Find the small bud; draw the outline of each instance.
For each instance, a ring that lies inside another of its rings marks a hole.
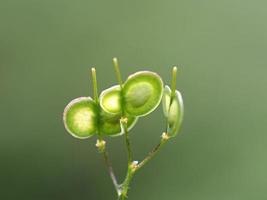
[[[128,122],[128,118],[126,117],[122,117],[120,120],[120,121],[122,124],[127,125]]]
[[[164,132],[161,137],[163,141],[164,140],[167,141],[170,137],[168,134]]]
[[[135,172],[138,166],[139,161],[138,163],[138,161],[133,161],[130,166],[130,167],[133,173],[134,172]]]
[[[122,185],[118,185],[118,191],[117,191],[119,198],[122,194]]]
[[[98,147],[99,152],[103,152],[105,150],[106,142],[103,140],[97,140],[96,145],[97,149]]]

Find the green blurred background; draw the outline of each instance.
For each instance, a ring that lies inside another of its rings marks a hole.
[[[152,200],[174,199],[193,200],[267,200],[266,188],[267,184],[267,109],[266,105],[267,97],[266,89],[267,81],[267,22],[266,1],[260,0],[164,0],[113,0],[109,1],[97,0],[0,0],[0,119],[1,123],[0,138],[0,199],[9,200],[19,199],[24,200],[116,200],[116,195],[102,160],[95,147],[95,138],[88,140],[78,140],[72,137],[64,130],[62,122],[62,112],[65,106],[71,99],[92,94],[92,86],[89,74],[91,66],[97,67],[99,85],[102,90],[116,83],[111,57],[118,56],[124,78],[131,73],[144,69],[158,72],[168,84],[172,65],[180,65],[179,77],[177,85],[184,97],[186,113],[181,134],[167,145],[154,160],[135,176],[129,195],[129,199]],[[148,117],[141,119],[131,134],[136,160],[141,160],[158,141],[164,126],[163,116],[160,108]],[[108,146],[116,172],[121,180],[126,171],[126,153],[122,137],[108,139]]]

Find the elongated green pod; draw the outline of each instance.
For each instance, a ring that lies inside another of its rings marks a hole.
[[[123,104],[125,112],[133,116],[143,116],[147,115],[156,109],[156,108],[160,103],[162,97],[163,91],[163,82],[159,75],[153,72],[147,71],[141,71],[129,76],[125,83],[123,87]]]
[[[176,90],[173,97],[171,97],[171,91],[169,87],[167,86],[165,86],[164,92],[162,100],[163,108],[164,115],[166,116],[168,122],[168,126],[167,131],[168,135],[172,137],[176,135],[179,131],[183,120],[184,110],[184,108],[182,96],[180,92]]]
[[[67,131],[73,136],[80,139],[85,139],[90,137],[95,134],[96,134],[97,130],[98,113],[96,104],[95,103],[90,97],[81,97],[71,101],[64,109],[63,118],[64,125]]]
[[[121,88],[119,85],[115,85],[115,86],[109,88],[101,92],[99,100],[100,100],[100,105],[103,110],[108,113],[117,115],[122,113],[122,99],[123,97],[121,95]]]

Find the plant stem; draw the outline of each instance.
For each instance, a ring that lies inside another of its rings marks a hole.
[[[106,149],[106,142],[102,139],[102,135],[100,134],[98,134],[98,138],[97,143],[96,145],[100,153],[102,154],[110,176],[113,184],[118,195],[119,195],[119,187],[117,181],[112,165],[111,161],[110,161],[108,153]],[[91,69],[92,75],[93,87],[94,95],[94,99],[96,103],[99,106],[98,90],[97,83],[96,69],[94,68]],[[98,131],[99,133],[99,130]]]
[[[116,74],[119,84],[122,90],[123,81],[122,83],[122,80],[121,73],[119,67],[118,60],[115,56],[113,59],[113,62]]]
[[[170,138],[166,133],[163,133],[159,144],[154,147],[154,148],[143,161],[139,164],[135,161],[128,162],[128,166],[127,173],[126,177],[122,185],[121,189],[121,193],[118,198],[118,200],[123,200],[128,197],[127,196],[129,188],[129,186],[134,176],[135,172],[136,172],[140,169],[154,157],[164,145]]]
[[[148,155],[139,165],[137,161],[132,161],[132,153],[130,143],[130,141],[128,137],[124,137],[126,138],[126,143],[128,154],[128,162],[127,173],[125,179],[121,185],[118,184],[113,168],[106,149],[106,144],[104,140],[98,140],[96,145],[100,153],[102,153],[105,163],[108,169],[108,171],[114,186],[118,196],[118,200],[125,200],[127,197],[130,184],[134,176],[134,174],[153,158],[170,138],[166,133],[163,133],[159,144],[154,147],[154,148]],[[125,135],[128,135],[127,126],[128,125],[125,126],[126,123],[122,121],[123,128],[125,129]]]
[[[115,174],[110,160],[108,154],[108,153],[105,149],[102,154],[103,154],[103,157],[106,165],[108,169],[109,174],[114,186],[117,193],[119,196],[119,188]]]
[[[131,145],[129,136],[127,122],[128,124],[128,119],[124,117],[123,118],[122,116],[121,123],[123,127],[122,127],[125,134],[124,133],[125,137],[125,141],[127,150],[128,158],[128,165],[130,165],[132,163],[133,159]]]
[[[127,173],[126,177],[123,183],[122,184],[121,188],[121,192],[118,198],[120,200],[125,200],[123,199],[127,198],[128,190],[129,190],[129,186],[136,171],[137,167],[137,162],[133,162],[129,164],[128,163]]]
[[[129,139],[127,123],[128,122],[127,118],[122,118],[120,122],[121,122],[122,128],[125,134],[125,141],[127,150],[128,158],[127,173],[125,179],[122,184],[121,186],[121,190],[118,198],[120,199],[118,200],[124,200],[127,196],[128,191],[130,183],[133,177],[137,164],[136,162],[133,162],[133,158],[132,153],[130,139]]]
[[[125,117],[125,112],[123,104],[124,104],[124,101],[122,93],[123,87],[122,77],[121,74],[118,62],[118,60],[115,56],[113,59],[113,62],[115,70],[119,85],[120,85],[121,91],[121,96],[122,114],[121,120],[122,128],[124,129],[126,145],[128,154],[128,165],[132,163],[132,153],[130,141],[128,131],[128,120],[126,116]]]
[[[132,157],[131,145],[128,133],[128,131],[126,131],[125,135],[125,139],[127,148],[128,156],[128,164],[130,164],[131,163],[133,159],[132,160],[133,155]]]
[[[98,149],[98,150],[103,156],[105,163],[105,164],[107,168],[111,179],[116,191],[119,196],[120,193],[120,189],[114,172],[111,161],[110,161],[108,153],[106,149],[106,142],[103,140],[102,139],[98,139],[96,145],[96,146]]]
[[[157,144],[142,162],[141,162],[137,165],[137,169],[135,170],[139,170],[141,168],[153,158],[159,151],[169,139],[170,137],[165,133],[163,133],[160,141],[158,145]]]
[[[137,163],[135,162],[133,162],[133,158],[130,140],[128,130],[128,120],[125,114],[124,108],[122,107],[121,120],[120,120],[122,131],[124,132],[125,138],[125,142],[127,150],[128,163],[127,172],[125,179],[121,185],[121,186],[118,191],[119,191],[118,196],[118,200],[123,200],[128,197],[127,196],[128,191],[130,183],[133,177],[134,173],[136,169]],[[121,94],[122,94],[123,88],[123,84],[120,70],[117,58],[113,58],[113,62],[116,74],[121,90]],[[121,101],[122,106],[123,104],[124,100],[122,96]]]
[[[177,68],[178,67],[174,66],[172,71],[172,75],[171,88],[171,96],[172,98],[175,94],[176,86],[177,72]]]
[[[92,75],[93,86],[94,98],[95,102],[98,103],[98,89],[97,84],[96,69],[94,68],[91,69]]]

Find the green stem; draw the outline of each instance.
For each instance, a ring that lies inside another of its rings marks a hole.
[[[103,152],[103,157],[106,165],[108,169],[109,174],[113,184],[118,195],[119,195],[119,186],[117,182],[117,181],[112,165],[108,155],[108,153],[105,149]]]
[[[119,196],[120,193],[120,189],[114,172],[111,161],[110,161],[108,153],[106,149],[106,142],[103,140],[102,139],[98,139],[96,145],[96,146],[98,149],[98,150],[103,156],[105,163],[105,164],[107,168],[111,179],[116,191]]]
[[[125,137],[125,141],[127,150],[128,158],[128,165],[130,165],[132,163],[133,159],[132,150],[129,136],[128,127],[127,122],[128,124],[128,119],[124,117],[121,119],[122,127],[123,125],[123,130],[125,134],[124,133]]]
[[[169,136],[165,133],[163,133],[162,137],[158,145],[155,146],[154,149],[153,148],[151,152],[149,152],[149,153],[145,159],[137,165],[137,169],[135,170],[139,170],[140,169],[154,157],[164,145],[169,139]]]
[[[171,96],[172,98],[175,94],[176,87],[177,73],[177,68],[178,67],[174,66],[172,71],[172,75],[171,88]]]
[[[122,78],[118,62],[118,60],[115,56],[113,59],[113,62],[116,74],[119,84],[122,90],[123,81],[122,83]]]
[[[98,89],[97,84],[96,69],[95,68],[91,68],[92,77],[93,85],[94,99],[97,104],[98,102]]]
[[[125,196],[124,198],[121,194],[118,198],[118,200],[124,200],[125,198]]]
[[[96,145],[100,153],[102,154],[106,165],[110,176],[113,184],[118,195],[119,195],[119,187],[117,181],[112,165],[111,161],[110,161],[108,153],[106,149],[106,143],[102,138],[102,134],[98,134],[98,140]],[[98,90],[97,83],[96,69],[94,68],[91,69],[92,74],[93,88],[94,95],[94,99],[97,105],[99,106]]]
[[[125,200],[123,199],[127,198],[129,187],[129,186],[136,171],[137,163],[133,162],[129,164],[128,165],[127,174],[125,179],[123,183],[122,184],[121,188],[121,192],[118,198],[120,200]]]
[[[163,133],[159,144],[153,149],[143,161],[139,164],[138,163],[134,161],[128,163],[128,165],[127,174],[125,179],[121,186],[120,190],[118,191],[120,192],[118,198],[118,200],[125,200],[127,197],[130,184],[136,172],[140,169],[154,157],[164,145],[170,138],[166,133]]]
[[[125,115],[125,111],[123,106],[124,102],[123,95],[122,96],[123,85],[122,78],[119,66],[118,60],[115,56],[113,59],[113,62],[115,70],[119,85],[120,85],[121,89],[121,97],[122,113],[121,122],[123,130],[125,134],[125,138],[126,144],[128,155],[128,165],[132,163],[132,154],[131,145],[128,132],[128,120],[126,116]]]
[[[126,116],[125,117],[125,112],[123,106],[122,106],[122,115],[120,123],[121,123],[121,127],[123,130],[125,137],[125,142],[127,150],[128,160],[128,164],[127,173],[125,179],[122,184],[120,189],[119,190],[120,194],[119,192],[118,200],[123,200],[128,197],[127,196],[128,191],[130,183],[134,175],[135,170],[137,165],[133,160],[132,150],[129,136],[128,127],[128,120]],[[117,58],[113,58],[113,62],[116,74],[121,90],[121,93],[123,90],[123,85],[122,78],[118,62]],[[121,94],[121,104],[123,105],[123,102],[124,100]]]

